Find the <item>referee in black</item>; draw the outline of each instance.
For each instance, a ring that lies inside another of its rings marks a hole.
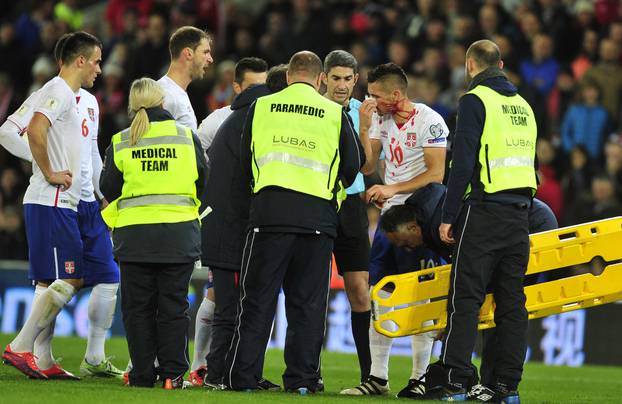
[[[231,348],[227,354],[225,384],[233,390],[256,390],[280,288],[284,290],[288,326],[284,354],[286,366],[282,381],[286,390],[306,394],[324,390],[320,375],[320,355],[325,329],[333,244],[338,222],[337,205],[345,196],[344,188],[352,183],[365,160],[364,152],[342,106],[327,99],[318,93],[323,68],[321,60],[313,52],[303,51],[293,55],[289,62],[287,73],[288,87],[278,93],[258,99],[251,107],[247,116],[241,144],[241,165],[253,190],[250,211],[250,229],[246,238],[242,262],[239,311]]]
[[[440,361],[446,374],[446,381],[439,398],[446,400],[464,401],[474,378],[471,358],[477,333],[479,312],[489,284],[496,303],[495,315],[498,348],[494,366],[496,379],[495,402],[519,403],[518,386],[521,379],[526,349],[527,316],[523,283],[529,257],[528,211],[537,186],[535,167],[535,145],[537,130],[532,109],[502,72],[503,65],[497,45],[487,39],[472,44],[466,52],[466,75],[471,80],[467,93],[460,99],[452,162],[439,230],[441,241],[454,244],[453,259],[447,310],[447,325]]]

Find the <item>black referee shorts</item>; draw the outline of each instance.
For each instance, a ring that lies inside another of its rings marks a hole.
[[[361,271],[368,271],[370,255],[370,245],[368,231],[369,224],[367,214],[367,208],[359,194],[348,195],[342,204],[339,214],[339,224],[333,250],[339,274],[342,275],[346,272]]]

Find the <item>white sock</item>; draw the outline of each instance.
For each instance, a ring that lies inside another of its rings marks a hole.
[[[41,369],[49,369],[54,363],[51,347],[51,341],[53,336],[55,323],[55,318],[49,325],[42,330],[35,340],[34,347],[34,354],[36,357],[36,364]],[[33,308],[35,303],[47,289],[45,286],[37,285],[35,291],[35,296],[33,300]]]
[[[413,363],[412,368],[411,379],[419,379],[425,374],[430,361],[432,349],[437,333],[436,331],[431,331],[416,335],[413,335],[411,340],[412,352],[412,359]]]
[[[419,379],[424,375],[430,362],[431,354],[434,342],[437,335],[437,331],[430,331],[421,334],[413,335],[411,340],[412,356],[412,364],[411,379]],[[430,300],[428,299],[426,300],[414,302],[414,305],[427,304]],[[433,325],[433,321],[427,321],[422,324],[425,327]]]
[[[60,311],[71,299],[75,295],[76,289],[70,284],[60,279],[54,281],[36,300],[33,304],[31,312],[26,322],[16,337],[10,344],[11,349],[15,352],[33,352],[35,340],[42,330],[48,326],[56,317]]]
[[[194,371],[201,367],[206,365],[206,357],[210,349],[212,333],[211,334],[214,315],[215,303],[206,297],[205,296],[197,312],[195,323],[194,352],[193,359],[191,367],[191,371]]]
[[[393,339],[383,335],[377,332],[372,325],[369,332],[371,357],[372,361],[370,374],[381,379],[388,380],[388,374],[389,358],[392,345]],[[393,310],[393,307],[380,306],[378,307],[380,314],[383,314]],[[390,293],[382,290],[377,294],[382,298],[386,298],[390,296]]]
[[[93,287],[89,300],[88,307],[89,329],[85,358],[88,363],[92,365],[99,365],[105,358],[105,345],[106,333],[112,324],[117,298],[118,283],[113,283],[109,284],[98,284]]]

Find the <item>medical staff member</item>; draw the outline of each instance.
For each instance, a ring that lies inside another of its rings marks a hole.
[[[167,389],[183,387],[183,376],[188,369],[188,287],[195,261],[201,256],[201,238],[199,216],[200,196],[205,186],[206,162],[198,139],[191,129],[177,124],[170,113],[163,109],[164,95],[160,86],[150,78],[141,78],[132,83],[128,104],[132,119],[131,127],[113,136],[111,144],[107,150],[100,186],[110,204],[101,214],[113,233],[114,253],[120,264],[122,311],[133,368],[128,375],[130,386],[153,387],[158,375]],[[154,365],[156,357],[160,366],[156,369]]]
[[[497,402],[519,404],[518,385],[521,379],[526,349],[528,315],[525,306],[523,283],[529,257],[529,230],[528,211],[537,187],[535,165],[535,147],[537,128],[533,111],[501,70],[503,66],[498,46],[489,40],[481,40],[472,44],[467,51],[465,67],[467,75],[471,80],[467,93],[460,99],[452,162],[439,230],[441,240],[447,243],[455,243],[447,308],[447,327],[440,360],[447,377],[440,399],[459,401],[465,399],[473,373],[471,358],[477,332],[478,316],[489,282],[496,304],[494,320],[497,326],[497,353],[494,365],[496,381],[495,394]]]
[[[252,191],[248,231],[242,261],[239,311],[232,343],[227,356],[225,383],[234,390],[257,389],[262,370],[262,360],[275,312],[279,291],[283,286],[288,326],[284,355],[286,366],[283,379],[285,390],[303,393],[323,391],[320,375],[320,354],[325,330],[333,241],[336,236],[338,221],[337,211],[340,201],[345,198],[344,188],[352,184],[365,160],[365,154],[343,107],[319,94],[323,66],[318,56],[307,50],[291,56],[287,72],[288,87],[277,93],[259,98],[250,108],[242,136],[240,162]]]

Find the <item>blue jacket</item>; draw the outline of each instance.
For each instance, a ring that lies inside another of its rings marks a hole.
[[[601,106],[589,106],[581,104],[575,104],[568,109],[563,119],[561,127],[561,135],[562,147],[567,154],[577,145],[584,145],[593,159],[598,159],[602,155],[603,149],[603,143],[609,121],[607,111]]]
[[[555,85],[559,71],[559,65],[553,58],[549,58],[540,63],[535,63],[530,60],[523,61],[520,65],[520,73],[523,80],[537,89],[540,94],[547,96]]]
[[[423,240],[426,247],[434,251],[445,259],[448,260],[452,252],[453,247],[442,242],[439,234],[439,228],[441,221],[442,202],[445,196],[447,188],[444,185],[436,183],[432,183],[414,192],[404,203],[416,208],[419,224],[422,229]],[[529,213],[529,233],[535,233],[554,229],[558,228],[558,223],[552,210],[543,202],[534,198]]]

